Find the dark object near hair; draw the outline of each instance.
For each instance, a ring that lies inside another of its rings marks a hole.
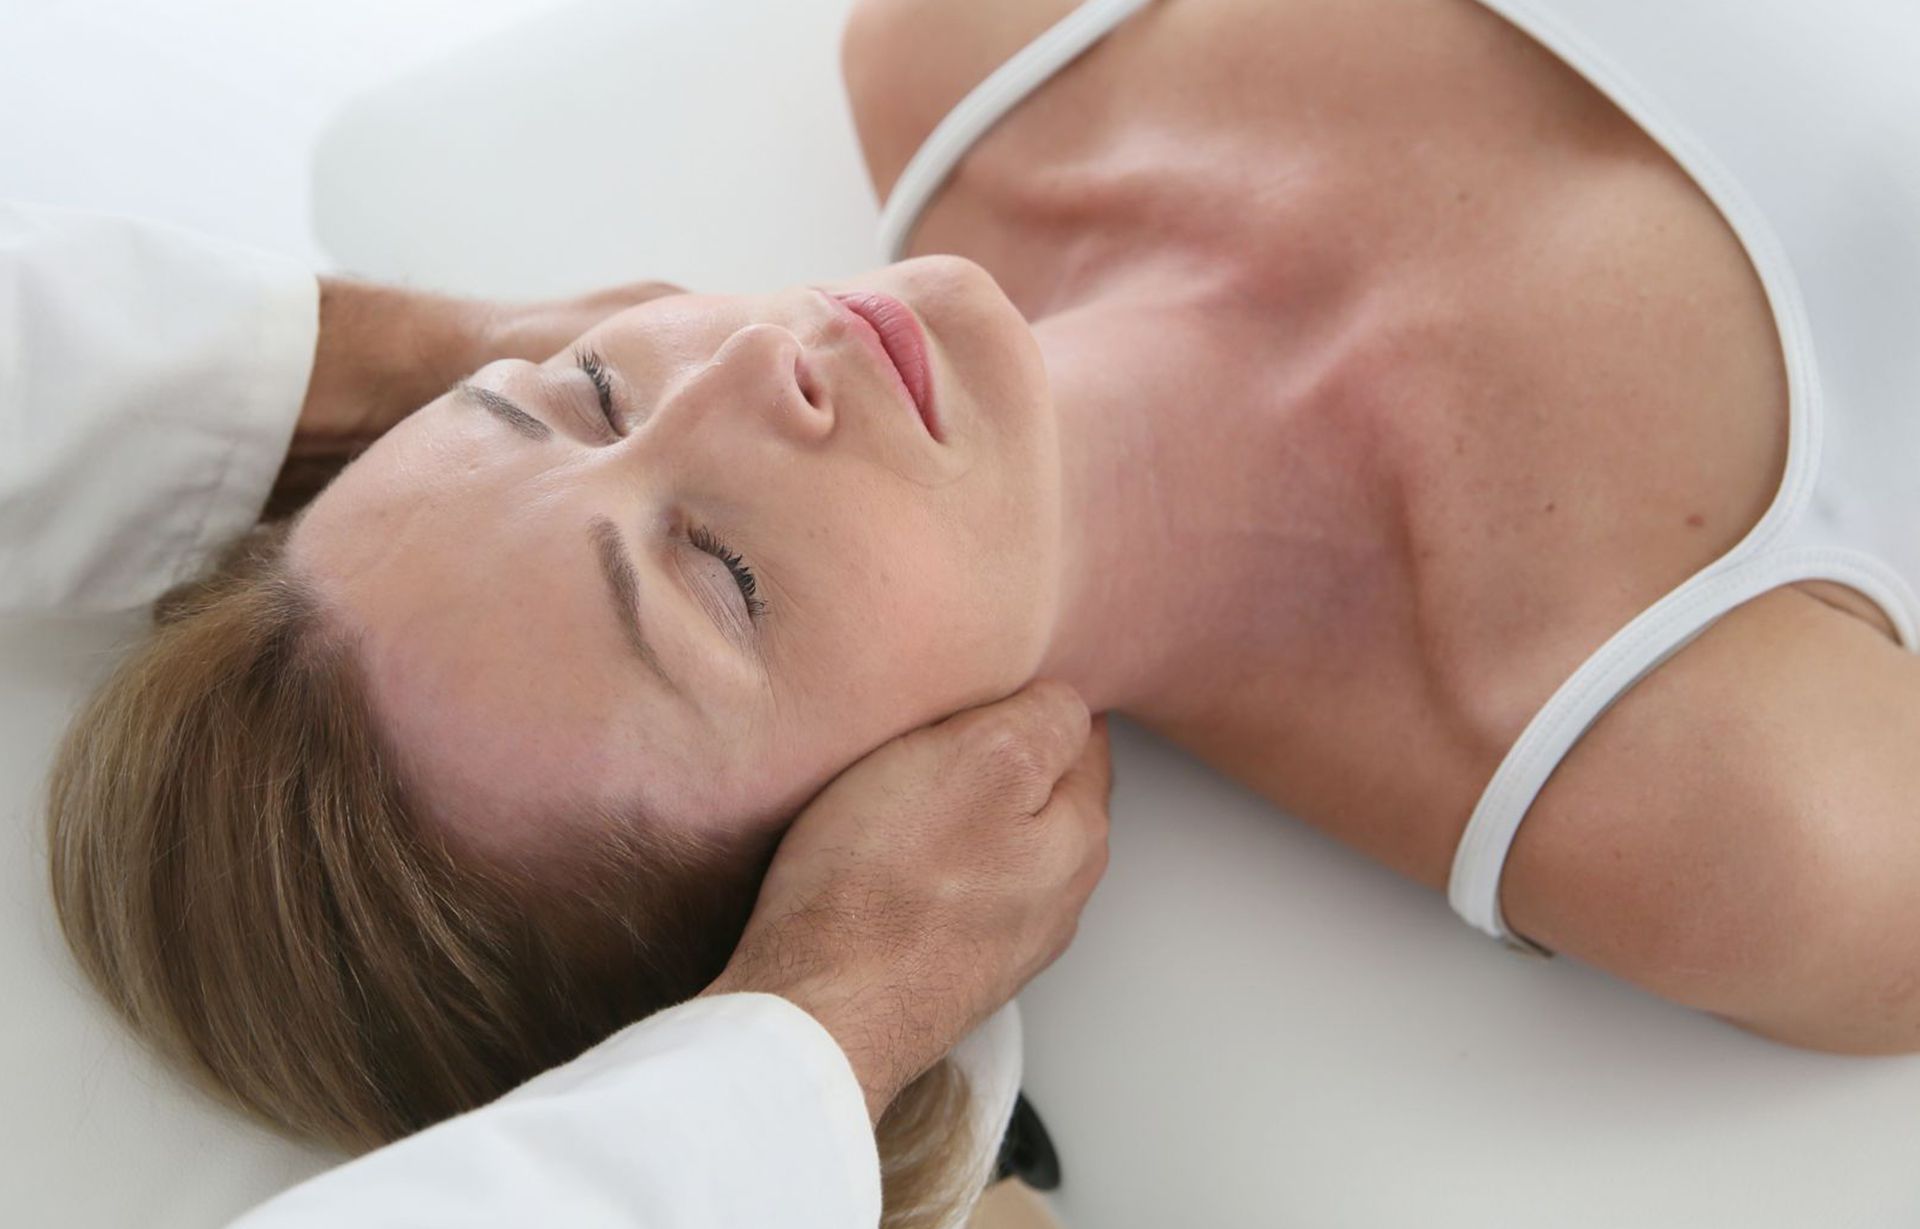
[[[1002,1141],[992,1181],[997,1182],[1008,1177],[1017,1177],[1035,1190],[1048,1191],[1060,1187],[1061,1171],[1058,1156],[1039,1115],[1021,1091],[1017,1097],[1008,1128]]]

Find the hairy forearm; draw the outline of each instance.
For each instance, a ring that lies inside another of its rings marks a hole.
[[[887,1024],[873,1003],[861,1001],[861,991],[868,987],[857,975],[802,975],[788,969],[731,966],[697,997],[745,991],[777,994],[807,1011],[832,1035],[847,1057],[866,1099],[870,1122],[876,1125],[906,1082],[892,1057],[886,1040]]]
[[[289,452],[265,512],[268,520],[298,509],[346,463],[398,422],[484,364],[497,359],[545,360],[608,315],[682,290],[662,281],[628,283],[569,298],[521,303],[503,303],[422,292],[339,277],[320,278],[319,333],[312,373]]]
[[[339,278],[320,279],[319,336],[313,370],[293,442],[294,455],[343,455],[358,451],[407,414],[442,393],[451,383],[478,366],[489,310],[478,302]]]
[[[409,413],[433,399],[482,362],[490,311],[477,302],[336,277],[319,279],[319,330],[312,371],[291,444],[264,513],[269,520],[303,506],[351,459]]]

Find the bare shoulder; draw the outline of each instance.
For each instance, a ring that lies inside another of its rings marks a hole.
[[[985,77],[1076,6],[1076,0],[855,0],[842,31],[839,63],[857,133],[877,196],[884,201],[901,171],[940,120]]]
[[[1515,930],[1667,997],[1799,1045],[1869,1052],[1901,1047],[1893,1039],[1920,1000],[1920,830],[1920,662],[1824,586],[1786,586],[1741,605],[1668,660],[1603,715],[1557,769],[1520,830],[1503,881],[1502,906]]]

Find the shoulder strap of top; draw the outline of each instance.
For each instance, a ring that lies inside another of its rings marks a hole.
[[[881,247],[888,262],[900,260],[920,214],[966,152],[982,135],[1049,78],[1152,0],[1087,0],[1024,48],[973,89],[933,130],[897,180],[880,218]]]
[[[1593,724],[1633,686],[1731,610],[1769,590],[1803,580],[1830,580],[1859,590],[1891,614],[1902,644],[1913,649],[1919,632],[1905,616],[1899,576],[1879,561],[1845,549],[1801,547],[1750,555],[1730,554],[1688,580],[1617,632],[1561,685],[1525,728],[1487,785],[1457,846],[1450,877],[1449,896],[1453,909],[1469,924],[1523,952],[1551,954],[1508,927],[1499,901],[1502,873],[1514,839],[1533,802],[1565,755]]]

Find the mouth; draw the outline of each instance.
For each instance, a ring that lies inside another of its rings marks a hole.
[[[936,441],[943,441],[934,405],[932,369],[924,330],[910,308],[896,297],[873,291],[856,291],[842,294],[829,292],[828,297],[839,303],[866,326],[861,330],[864,340],[873,345],[897,377],[923,424]]]

